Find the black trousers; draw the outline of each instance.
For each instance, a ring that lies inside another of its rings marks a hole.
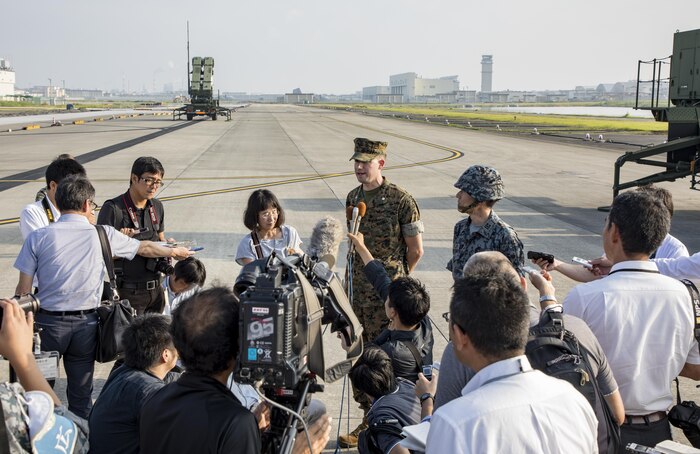
[[[661,441],[671,439],[671,428],[667,417],[658,421],[650,423],[634,424],[623,424],[621,427],[621,442],[618,450],[618,454],[627,454],[626,447],[628,443],[635,443],[649,447],[653,447]]]
[[[162,313],[165,306],[164,289],[159,285],[152,290],[140,289],[136,289],[118,288],[119,295],[123,299],[128,299],[132,307],[137,311],[137,315],[142,315],[145,313]]]

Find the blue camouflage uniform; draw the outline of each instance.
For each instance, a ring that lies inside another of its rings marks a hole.
[[[467,217],[456,224],[454,229],[453,244],[453,256],[447,264],[446,268],[451,271],[455,280],[463,276],[462,270],[465,264],[473,254],[484,251],[498,251],[502,253],[509,259],[516,269],[520,270],[524,265],[523,245],[514,229],[498,217],[496,213],[492,210],[485,224],[479,227],[472,225],[471,217]],[[474,204],[485,202],[494,202],[504,197],[504,186],[500,175],[497,170],[491,167],[480,165],[473,165],[462,174],[454,186],[467,194],[474,199]]]

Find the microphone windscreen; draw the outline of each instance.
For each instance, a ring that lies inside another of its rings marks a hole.
[[[313,258],[320,259],[326,256],[332,256],[335,263],[339,247],[344,237],[344,231],[341,222],[335,218],[328,216],[319,220],[313,229],[307,250],[307,254]],[[327,258],[323,261],[330,262]]]
[[[366,213],[367,208],[365,203],[363,202],[359,202],[357,206],[359,214],[359,216],[364,217]]]
[[[355,207],[349,206],[347,207],[346,208],[346,219],[349,221],[351,221],[354,208]]]

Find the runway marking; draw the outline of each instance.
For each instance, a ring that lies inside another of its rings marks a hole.
[[[322,174],[316,174],[281,180],[234,187],[215,190],[195,192],[171,196],[158,197],[158,199],[163,202],[217,195],[283,185],[347,176],[355,174],[353,169],[352,171],[338,172]],[[341,120],[336,120],[350,125],[378,132],[449,152],[448,156],[441,158],[385,167],[385,170],[392,170],[423,166],[446,162],[458,159],[464,156],[463,152],[449,147],[394,133],[383,131],[373,128]],[[0,225],[7,225],[19,222],[19,218],[0,219]],[[268,178],[263,175],[256,178]],[[176,181],[182,180],[179,177]],[[3,185],[0,181],[0,187]],[[14,183],[16,185],[23,183]]]

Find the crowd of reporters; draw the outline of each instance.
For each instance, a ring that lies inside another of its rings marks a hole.
[[[434,344],[429,291],[414,277],[391,278],[365,245],[362,233],[349,236],[363,262],[367,278],[383,301],[389,325],[373,340],[349,372],[353,385],[373,402],[367,414],[368,428],[360,435],[359,452],[407,453],[401,443],[405,427],[429,423],[425,452],[610,452],[602,430],[604,422],[581,393],[564,381],[534,370],[525,354],[529,329],[538,325],[546,314],[564,312],[564,324],[580,342],[614,421],[621,426],[620,453],[629,441],[651,446],[672,436],[666,413],[673,402],[669,383],[679,375],[700,380],[700,353],[694,334],[693,300],[684,285],[670,276],[699,278],[695,261],[669,233],[672,208],[663,192],[646,190],[624,193],[616,198],[602,232],[605,256],[593,262],[592,271],[557,261],[536,260],[542,272],[526,271],[519,253],[516,263],[497,251],[471,254],[461,272],[456,269],[448,317],[450,340],[441,358],[439,371],[432,369]],[[68,375],[67,410],[41,375],[31,350],[33,315],[26,316],[10,299],[0,302],[5,315],[0,333],[0,354],[9,359],[25,392],[44,391],[56,406],[52,410],[75,429],[74,452],[175,452],[261,452],[260,434],[269,428],[269,407],[259,401],[249,406],[233,391],[230,377],[239,353],[239,302],[234,292],[218,286],[205,290],[206,270],[187,247],[164,247],[164,209],[152,199],[165,174],[159,163],[132,169],[130,188],[140,184],[141,197],[123,201],[127,227],[113,219],[107,232],[114,257],[135,258],[166,257],[178,259],[172,274],[161,280],[158,273],[140,277],[135,270],[120,286],[139,302],[139,315],[123,335],[124,361],[112,371],[93,407],[92,402],[96,316],[93,309],[99,304],[104,276],[98,238],[90,236],[95,218],[95,192],[80,164],[64,156],[49,165],[45,203],[37,202],[23,212],[25,242],[15,265],[21,271],[17,295],[35,291],[43,304],[35,318],[42,329],[41,348],[60,352]],[[264,190],[251,194],[244,223],[252,232],[240,243],[235,261],[243,264],[277,251],[281,255],[300,253],[300,239],[294,228],[284,225],[284,211],[272,192]],[[331,420],[323,415],[309,428],[311,448],[304,437],[297,438],[293,452],[319,452],[329,440]],[[554,270],[585,283],[574,288],[559,305],[550,275]],[[26,433],[11,437],[10,447],[31,452],[34,441]],[[539,291],[539,304],[530,303],[527,294],[528,281]]]

